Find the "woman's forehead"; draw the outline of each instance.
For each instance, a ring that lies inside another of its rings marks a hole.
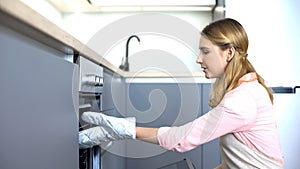
[[[205,47],[212,46],[213,45],[211,41],[210,40],[203,36],[201,36],[200,39],[199,46],[201,47]]]

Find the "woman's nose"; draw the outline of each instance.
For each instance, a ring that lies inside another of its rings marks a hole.
[[[196,60],[196,63],[201,64],[202,64],[203,61],[201,56],[199,55]]]

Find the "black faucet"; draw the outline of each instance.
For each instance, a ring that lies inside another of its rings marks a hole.
[[[138,36],[137,35],[133,35],[129,37],[126,44],[126,51],[125,62],[120,65],[119,67],[120,69],[125,71],[129,71],[129,67],[128,56],[128,48],[130,40],[134,37],[137,38],[137,39],[140,43],[140,40]]]

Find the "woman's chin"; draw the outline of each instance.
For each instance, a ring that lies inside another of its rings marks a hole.
[[[205,73],[205,78],[207,79],[211,79],[212,77],[207,73]]]

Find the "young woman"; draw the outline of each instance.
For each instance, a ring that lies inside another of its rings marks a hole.
[[[166,149],[181,152],[188,151],[202,144],[210,141],[216,138],[220,138],[220,147],[222,159],[222,164],[218,167],[223,169],[230,168],[283,168],[283,159],[280,148],[279,138],[275,115],[273,111],[273,97],[272,93],[266,86],[262,77],[257,73],[252,65],[247,58],[248,40],[247,35],[241,24],[235,20],[228,18],[211,23],[202,30],[199,46],[200,53],[196,61],[202,68],[206,78],[215,78],[211,93],[210,102],[211,110],[204,115],[187,124],[176,127],[145,128],[135,126],[135,118],[116,118],[99,113],[89,112],[85,112],[82,117],[85,121],[102,126],[82,131],[79,138],[79,142],[82,147],[95,145],[107,140],[131,139],[138,139],[159,145]]]

